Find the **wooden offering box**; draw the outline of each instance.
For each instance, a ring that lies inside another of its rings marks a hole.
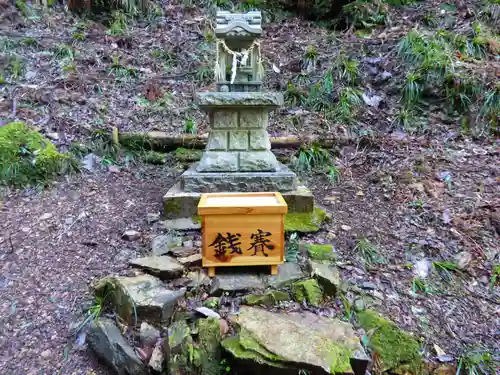
[[[287,205],[279,191],[268,193],[212,193],[202,194],[198,207],[198,212],[202,219],[202,234],[203,238],[202,261],[203,267],[208,267],[208,276],[215,276],[215,267],[265,265],[271,265],[271,274],[277,274],[277,265],[284,262],[284,216],[288,209]]]

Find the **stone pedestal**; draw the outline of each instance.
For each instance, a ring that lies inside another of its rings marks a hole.
[[[206,150],[196,170],[202,172],[275,172],[282,168],[272,152],[267,130],[269,112],[283,104],[283,96],[279,93],[245,92],[216,92],[199,94],[199,106],[210,114],[211,130]]]
[[[181,176],[181,188],[186,192],[267,192],[276,191],[285,192],[295,190],[297,186],[295,173],[285,166],[278,162],[272,151],[267,131],[268,115],[271,110],[282,105],[283,97],[280,93],[238,92],[226,93],[220,92],[199,94],[199,106],[209,113],[211,129],[206,150],[199,163],[194,165]]]

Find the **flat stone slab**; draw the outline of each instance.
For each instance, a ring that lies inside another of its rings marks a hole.
[[[128,263],[133,267],[140,268],[149,273],[159,277],[162,279],[171,279],[176,278],[181,276],[184,269],[184,265],[169,256],[152,256],[150,257],[145,257],[136,259]]]
[[[306,274],[303,272],[298,264],[289,262],[287,262],[278,265],[278,275],[274,276],[268,276],[267,281],[268,285],[273,288],[281,288],[289,285],[296,281],[306,278]]]
[[[331,296],[335,296],[336,293],[340,286],[341,281],[340,276],[339,269],[335,266],[330,264],[318,263],[313,261],[309,261],[308,264],[312,277],[315,277],[322,286],[326,293]]]
[[[278,191],[288,192],[296,190],[296,174],[287,167],[278,162],[278,169],[274,172],[198,172],[198,164],[194,163],[188,170],[184,172],[180,178],[182,191],[191,193],[218,192],[249,192],[258,191],[267,192]]]
[[[184,192],[181,188],[180,182],[178,182],[163,196],[164,208],[163,216],[168,219],[175,219],[186,218],[189,220],[169,220],[165,221],[165,225],[170,224],[175,222],[175,229],[172,225],[169,229],[184,230],[200,229],[201,225],[198,217],[198,204],[201,196],[201,192]],[[299,182],[300,185],[297,190],[281,193],[288,205],[288,212],[293,213],[312,213],[314,209],[314,199],[311,191],[304,186]]]
[[[131,347],[122,335],[119,329],[113,320],[105,317],[100,317],[91,322],[89,332],[87,336],[87,341],[91,349],[118,374],[129,374],[146,375],[150,373],[146,366],[137,355],[133,347]]]
[[[183,265],[183,266],[188,267],[201,266],[202,262],[202,255],[201,253],[197,253],[186,257],[177,258],[177,261]]]
[[[241,306],[238,315],[230,316],[230,320],[239,326],[238,335],[225,339],[222,343],[223,347],[238,358],[250,360],[274,367],[296,368],[307,367],[313,369],[315,374],[349,374],[364,375],[368,364],[369,360],[353,328],[350,324],[337,319],[322,317],[306,311],[302,312],[274,313],[264,309],[245,306]]]
[[[165,219],[191,218],[192,219],[198,217],[198,204],[202,194],[198,192],[186,192],[182,190],[180,180],[167,191],[163,198],[163,215]]]
[[[279,107],[283,105],[284,101],[283,94],[278,92],[208,92],[204,93],[198,93],[197,98],[198,104],[201,108],[224,107],[246,107],[250,106],[271,107]]]
[[[152,242],[151,246],[151,250],[154,256],[158,256],[167,254],[172,248],[180,247],[182,244],[182,237],[175,236],[168,234],[164,234],[155,237]]]
[[[165,220],[160,223],[160,227],[165,229],[176,230],[197,230],[201,229],[201,223],[197,221],[190,217],[182,217],[175,219],[171,219]]]
[[[219,296],[226,292],[239,292],[253,290],[264,290],[266,286],[265,280],[261,277],[257,275],[247,274],[229,274],[225,275],[218,275],[213,278],[209,294]]]
[[[170,319],[174,312],[175,307],[178,301],[184,296],[187,289],[183,288],[176,290],[172,290],[168,288],[157,278],[147,274],[132,277],[116,276],[112,276],[101,279],[95,288],[96,295],[110,299],[114,309],[122,319],[131,325],[136,319],[136,315],[139,322],[146,321],[152,323],[161,323]]]

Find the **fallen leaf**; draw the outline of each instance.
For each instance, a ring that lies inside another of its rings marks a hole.
[[[382,101],[384,99],[380,96],[376,95],[370,96],[363,93],[362,96],[363,99],[366,105],[373,107],[378,107]]]
[[[459,269],[465,269],[472,261],[472,255],[470,252],[466,251],[462,251],[454,256],[454,259]]]
[[[224,319],[220,319],[219,321],[220,329],[220,333],[223,338],[229,331],[229,326],[226,320]]]
[[[443,221],[445,224],[449,224],[451,221],[451,215],[449,209],[445,209],[443,212],[442,217]]]
[[[275,73],[279,73],[281,72],[279,68],[274,64],[273,63],[272,68]]]
[[[454,360],[453,356],[449,355],[439,355],[441,356],[437,356],[438,361],[443,362],[452,362]]]
[[[442,349],[436,344],[432,345],[434,346],[434,350],[436,351],[437,356],[442,356],[446,355],[446,354],[443,349]]]

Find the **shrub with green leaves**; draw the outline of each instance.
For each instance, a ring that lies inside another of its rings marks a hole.
[[[476,118],[477,124],[489,124],[493,130],[498,126],[498,116],[500,112],[498,101],[500,88],[487,83],[490,79],[485,79],[478,71],[479,60],[490,59],[489,51],[497,44],[496,38],[488,28],[481,24],[473,23],[469,31],[464,34],[453,34],[445,30],[439,30],[435,32],[412,30],[398,43],[398,55],[406,66],[408,73],[402,92],[403,101],[406,109],[400,113],[408,113],[421,101],[425,98],[433,97],[444,101],[450,110],[465,115],[476,114],[470,118]],[[404,123],[406,118],[402,117],[398,122]]]
[[[59,175],[68,172],[73,171],[78,169],[78,164],[70,155],[58,152],[53,144],[36,131],[31,129],[22,122],[15,122],[0,127],[0,185],[7,185],[15,187],[21,187],[37,185],[45,185]]]
[[[382,0],[377,0],[373,1],[369,0],[355,0],[344,6],[343,11],[347,23],[355,27],[364,28],[370,28],[379,25],[385,25],[388,21],[388,5]]]

